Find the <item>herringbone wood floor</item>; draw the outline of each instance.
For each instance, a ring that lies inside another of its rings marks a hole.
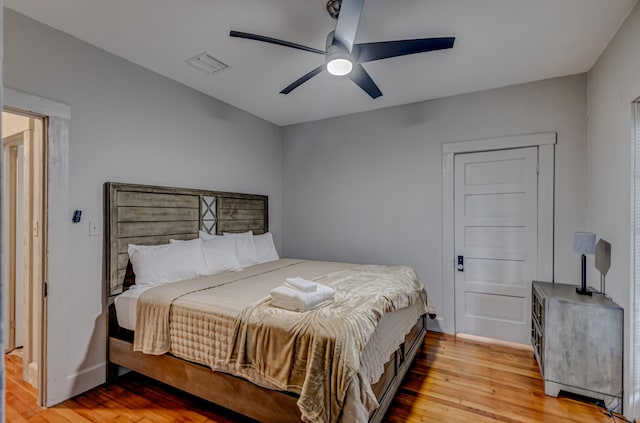
[[[429,333],[409,373],[405,379],[386,417],[387,422],[605,422],[612,421],[591,404],[564,397],[558,399],[545,396],[539,372],[531,351],[471,341],[436,333]],[[21,379],[21,358],[10,354],[6,359],[7,371],[6,416],[7,422],[73,422],[129,422],[152,423],[179,422],[246,422],[241,416],[136,374],[125,375],[117,384],[99,387],[49,409],[42,409],[36,406],[36,391]]]

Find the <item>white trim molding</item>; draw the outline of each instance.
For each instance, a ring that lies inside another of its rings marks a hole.
[[[454,216],[454,159],[456,154],[469,153],[528,147],[538,147],[538,252],[537,275],[538,280],[554,281],[554,265],[553,261],[554,253],[554,193],[555,145],[557,141],[557,134],[553,132],[542,133],[442,143],[442,266],[443,278],[442,301],[443,313],[442,318],[439,322],[440,327],[445,333],[456,334],[455,321],[455,285]]]
[[[542,133],[483,139],[442,143],[442,150],[443,154],[452,153],[464,153],[497,150],[546,145],[556,145],[556,132],[548,132]]]
[[[628,361],[629,367],[623,374],[625,392],[624,405],[625,415],[636,420],[640,415],[640,337],[636,333],[640,324],[640,203],[640,97],[632,103],[632,105],[631,162],[631,174],[632,178],[630,189],[631,218],[630,239],[630,291],[628,307],[630,311],[629,318],[629,327],[626,331],[629,335],[629,345],[624,352],[630,357]]]
[[[62,103],[11,89],[6,87],[3,89],[4,101],[4,106],[25,111],[34,113],[39,115],[67,120],[70,120],[70,107],[67,105]]]

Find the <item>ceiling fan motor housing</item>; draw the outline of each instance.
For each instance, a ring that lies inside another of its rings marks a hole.
[[[343,76],[349,74],[353,68],[354,64],[354,60],[345,47],[336,40],[334,40],[334,31],[332,31],[327,35],[325,63],[329,73],[335,76]]]

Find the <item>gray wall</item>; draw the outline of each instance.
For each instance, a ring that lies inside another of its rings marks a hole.
[[[49,304],[50,313],[56,313],[54,327],[49,327],[49,372],[50,380],[49,403],[56,402],[104,381],[105,339],[104,289],[102,283],[102,236],[89,237],[89,220],[103,224],[103,183],[109,181],[202,188],[270,195],[270,226],[279,247],[281,233],[281,129],[252,115],[208,97],[184,86],[9,10],[5,10],[4,45],[4,86],[71,105],[69,163],[68,239],[69,243],[65,261],[49,263],[50,267],[66,267],[70,276],[68,280],[50,280],[50,290],[65,298],[64,304]],[[75,225],[70,222],[74,209],[83,210],[82,223]]]
[[[443,316],[442,241],[442,143],[447,142],[553,131],[557,132],[555,191],[555,277],[557,281],[579,282],[579,258],[572,252],[573,232],[586,229],[586,164],[587,160],[586,75],[577,75],[413,104],[348,116],[286,127],[283,136],[283,252],[285,256],[346,261],[359,263],[408,264],[415,268],[428,290],[437,309]],[[452,322],[440,321],[442,329],[452,328]]]
[[[637,310],[640,305],[640,291],[636,289],[634,300],[632,253],[631,247],[633,231],[631,194],[634,180],[632,160],[632,129],[634,124],[632,117],[632,102],[640,97],[640,56],[638,48],[640,44],[640,6],[636,6],[588,75],[589,144],[588,181],[588,214],[589,229],[612,244],[611,268],[607,275],[607,291],[617,303],[625,308],[625,377],[625,414],[630,417],[640,418],[640,378],[638,374],[640,367],[640,337],[636,335],[640,322],[640,315]]]

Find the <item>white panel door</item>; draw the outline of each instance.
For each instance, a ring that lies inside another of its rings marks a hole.
[[[537,203],[538,147],[530,147],[506,150],[455,155],[455,242],[456,260],[455,285],[456,331],[469,334],[528,344],[530,337],[530,319],[531,281],[537,277]]]

